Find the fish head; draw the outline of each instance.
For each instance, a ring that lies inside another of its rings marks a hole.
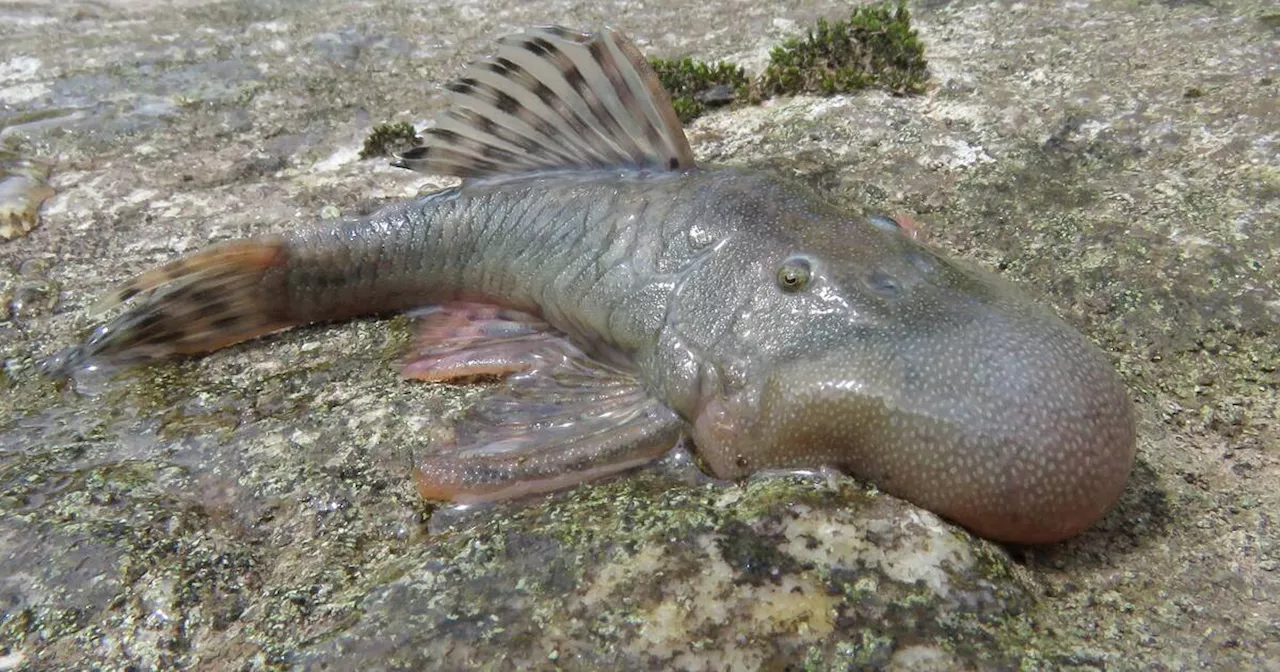
[[[761,242],[742,252],[736,266],[754,269],[739,282],[756,284],[750,299],[738,309],[725,357],[705,367],[693,434],[700,455],[715,474],[734,479],[762,469],[836,467],[993,539],[1019,543],[1054,542],[1080,533],[1104,514],[1122,492],[1135,456],[1134,418],[1128,392],[1106,356],[1073,328],[996,276],[945,257],[904,234],[864,220],[807,232],[804,222],[783,227],[794,235]],[[742,261],[746,255],[759,255],[756,264]]]

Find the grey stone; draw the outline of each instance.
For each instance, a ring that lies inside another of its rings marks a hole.
[[[0,138],[54,164],[40,226],[0,247],[0,295],[7,305],[33,281],[56,293],[0,319],[0,668],[639,668],[956,669],[1266,669],[1280,659],[1280,550],[1275,517],[1280,508],[1280,257],[1280,53],[1273,2],[925,2],[913,6],[936,84],[927,95],[781,99],[699,118],[688,131],[701,161],[752,164],[803,176],[854,211],[910,213],[937,247],[1000,271],[1053,306],[1109,352],[1134,393],[1140,419],[1140,460],[1120,506],[1083,537],[1044,549],[999,548],[847,478],[768,478],[737,485],[707,482],[684,461],[537,501],[459,512],[420,503],[408,479],[415,455],[479,389],[403,384],[395,371],[409,323],[405,317],[305,328],[197,359],[50,384],[33,365],[93,325],[83,311],[115,281],[215,241],[311,223],[333,208],[348,216],[443,183],[357,156],[373,124],[429,119],[443,102],[438,86],[500,35],[530,24],[617,25],[654,55],[730,59],[758,71],[771,45],[814,21],[848,12],[847,3],[665,2],[262,2],[38,1],[0,6]]]

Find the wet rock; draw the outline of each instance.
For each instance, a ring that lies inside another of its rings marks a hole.
[[[345,659],[382,660],[389,669],[466,669],[482,661],[496,669],[524,669],[552,664],[562,669],[759,669],[800,661],[823,668],[909,666],[933,659],[968,666],[1013,664],[1015,651],[999,647],[1001,621],[1034,603],[1032,582],[1001,552],[898,500],[864,492],[846,479],[834,483],[771,477],[741,488],[677,486],[648,475],[585,489],[547,508],[482,510],[434,538],[401,576],[363,597],[357,622],[340,634],[301,653],[298,662],[321,669],[345,669]]]
[[[18,283],[14,289],[12,295],[5,301],[9,319],[18,322],[24,321],[53,309],[57,302],[58,294],[56,286],[50,282],[37,280],[26,280]]]
[[[21,155],[16,152],[0,149],[0,241],[11,240],[25,235],[38,225],[40,205],[54,194],[54,189],[47,182],[51,168],[48,162]]]
[[[59,301],[0,323],[0,659],[12,668],[395,667],[627,667],[714,668],[736,663],[828,669],[1078,668],[1263,669],[1280,657],[1280,550],[1273,520],[1280,505],[1279,427],[1280,169],[1273,33],[1267,2],[913,3],[936,89],[916,98],[885,95],[783,99],[703,116],[688,131],[700,161],[758,165],[807,177],[853,212],[908,214],[936,246],[1001,272],[1041,297],[1108,351],[1133,391],[1140,420],[1140,458],[1119,508],[1083,537],[1051,548],[996,549],[916,509],[843,480],[708,484],[687,473],[650,472],[527,503],[444,515],[419,502],[407,478],[417,456],[482,389],[411,385],[396,379],[397,357],[413,331],[404,317],[306,328],[198,359],[50,384],[34,365],[93,326],[83,309],[124,277],[216,240],[288,229],[333,212],[352,214],[439,185],[358,153],[375,125],[398,120],[421,126],[443,102],[438,85],[503,32],[555,20],[621,27],[652,54],[762,64],[770,46],[817,20],[847,15],[847,3],[624,3],[300,3],[190,1],[178,12],[143,1],[10,3],[0,10],[0,136],[36,157],[57,157],[40,226],[0,247],[0,295],[25,282],[49,282]]]

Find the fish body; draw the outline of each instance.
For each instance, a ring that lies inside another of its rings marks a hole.
[[[733,480],[763,469],[836,466],[996,540],[1050,542],[1079,533],[1107,511],[1123,488],[1134,457],[1134,421],[1127,391],[1103,354],[1065,323],[995,276],[948,259],[882,219],[856,217],[835,208],[807,188],[766,173],[697,167],[670,106],[643,58],[618,32],[589,35],[552,27],[514,36],[451,87],[457,99],[420,148],[398,159],[401,166],[464,177],[462,185],[391,206],[368,217],[215,247],[144,274],[108,297],[106,305],[133,300],[132,307],[49,364],[64,373],[92,359],[143,359],[202,352],[295,325],[434,306],[403,369],[407,377],[433,381],[497,375],[505,381],[460,424],[455,442],[420,465],[416,484],[426,498],[476,502],[556,489],[648,462],[688,435],[709,472]]]

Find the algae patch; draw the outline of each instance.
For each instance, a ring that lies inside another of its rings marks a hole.
[[[875,86],[900,94],[922,93],[927,76],[927,64],[922,43],[910,22],[910,14],[904,4],[856,7],[848,20],[831,23],[821,19],[806,37],[789,39],[771,51],[770,62],[758,82],[762,94],[770,96],[803,93],[833,95]]]
[[[855,7],[848,19],[831,22],[822,19],[802,37],[788,39],[771,51],[769,64],[759,77],[750,80],[741,67],[724,62],[708,63],[687,57],[671,60],[656,58],[650,60],[681,121],[687,123],[712,107],[757,103],[769,97],[807,93],[828,96],[852,92],[871,87],[879,87],[897,94],[923,93],[928,76],[923,45],[911,24],[910,13],[904,2]]]
[[[464,667],[488,646],[499,645],[511,667],[536,667],[553,656],[571,669],[760,668],[803,659],[819,670],[885,665],[920,648],[946,652],[955,666],[1011,666],[1015,652],[1027,649],[1017,637],[1000,637],[1033,602],[1032,585],[1002,578],[1014,572],[994,549],[989,557],[967,552],[962,536],[930,516],[918,516],[898,500],[870,495],[851,479],[762,478],[737,487],[676,484],[652,471],[586,485],[554,497],[555,506],[502,504],[483,511],[463,512],[415,549],[416,563],[398,563],[401,573],[394,581],[372,588],[358,604],[360,615],[347,630],[296,653],[298,665],[319,667],[342,657],[377,657],[392,667]]]
[[[412,123],[402,121],[377,125],[365,140],[359,155],[360,160],[381,156],[387,156],[409,148],[415,145],[417,141],[417,135]]]
[[[1261,25],[1274,31],[1280,32],[1280,11],[1270,11],[1262,13],[1258,17],[1258,21]]]
[[[650,64],[656,72],[663,87],[669,93],[674,108],[681,122],[686,123],[703,114],[707,109],[747,100],[750,95],[750,81],[742,68],[722,61],[713,65],[687,57],[671,60],[658,58],[650,59]]]

